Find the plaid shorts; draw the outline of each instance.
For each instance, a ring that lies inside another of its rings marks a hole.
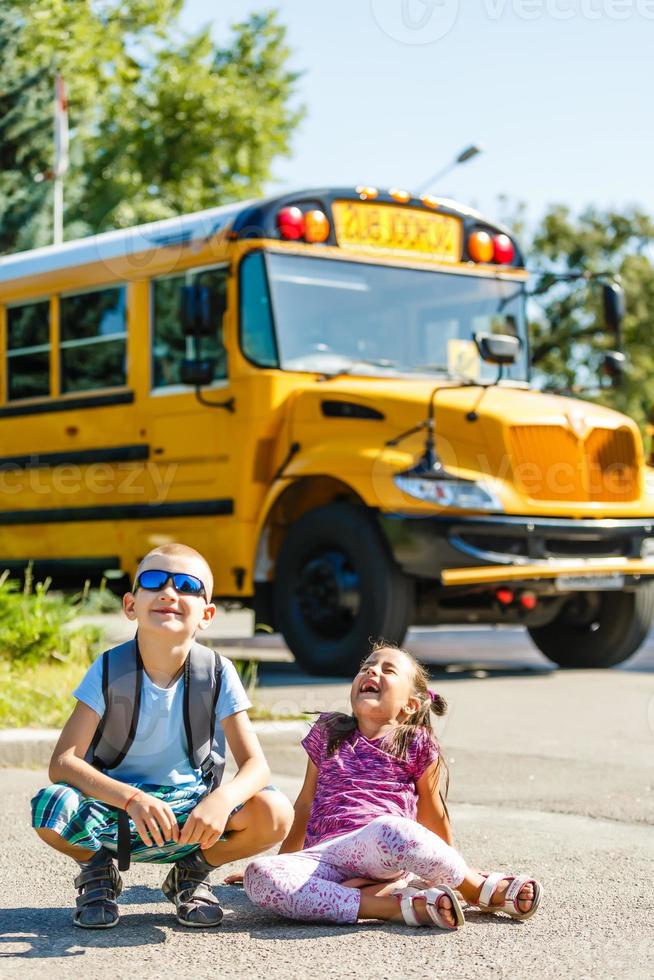
[[[63,783],[56,783],[39,790],[31,802],[33,827],[51,829],[72,845],[89,850],[96,851],[103,847],[112,852],[117,853],[118,826],[116,809],[96,799],[85,796],[78,789]],[[147,784],[134,784],[134,788],[142,789],[146,793],[164,801],[172,808],[181,829],[191,812],[207,791],[205,786],[189,788],[155,786]],[[130,841],[131,859],[136,862],[173,863],[184,856],[198,850],[199,844],[179,845],[173,841],[162,846],[146,846],[136,832],[134,824],[130,819]],[[238,804],[231,813],[237,813],[245,804]],[[264,789],[273,790],[277,788],[270,785]],[[223,833],[221,840],[227,839]]]

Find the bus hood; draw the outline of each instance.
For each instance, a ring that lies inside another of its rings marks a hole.
[[[415,465],[424,448],[426,428],[404,435],[427,419],[429,401],[433,394],[436,451],[448,472],[461,478],[494,482],[508,512],[567,513],[574,504],[574,513],[604,511],[636,504],[643,495],[644,454],[639,430],[631,418],[593,403],[513,386],[461,387],[424,380],[384,379],[367,380],[345,377],[322,382],[294,394],[290,430],[291,441],[300,447],[286,475],[340,472],[344,478],[386,468],[396,473]]]

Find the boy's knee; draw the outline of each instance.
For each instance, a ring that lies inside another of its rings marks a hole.
[[[293,822],[294,812],[290,801],[279,791],[264,790],[257,794],[250,800],[256,825],[262,832],[263,836],[270,839],[271,844],[277,843],[285,838]]]

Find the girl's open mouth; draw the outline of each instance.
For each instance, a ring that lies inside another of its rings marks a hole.
[[[375,681],[371,679],[367,679],[360,684],[359,690],[359,694],[369,693],[373,693],[380,694],[380,685]]]

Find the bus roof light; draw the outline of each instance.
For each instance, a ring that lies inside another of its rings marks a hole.
[[[277,214],[277,224],[281,237],[288,240],[298,240],[304,237],[305,225],[304,215],[298,206],[289,206],[281,209]]]
[[[361,185],[356,186],[356,192],[362,200],[371,199],[377,198],[379,193],[376,187]]]
[[[389,189],[389,196],[399,203],[407,203],[410,199],[411,196],[409,192],[405,190],[394,188]]]
[[[468,237],[468,252],[471,259],[476,262],[488,263],[492,261],[494,256],[494,244],[490,235],[484,231],[475,231]]]
[[[500,234],[493,237],[494,255],[495,262],[505,265],[509,265],[513,260],[515,253],[514,245],[509,237],[505,234]]]
[[[324,242],[328,239],[330,232],[330,226],[327,218],[323,211],[317,209],[313,209],[306,212],[304,216],[304,234],[306,242],[315,243],[320,243]]]

